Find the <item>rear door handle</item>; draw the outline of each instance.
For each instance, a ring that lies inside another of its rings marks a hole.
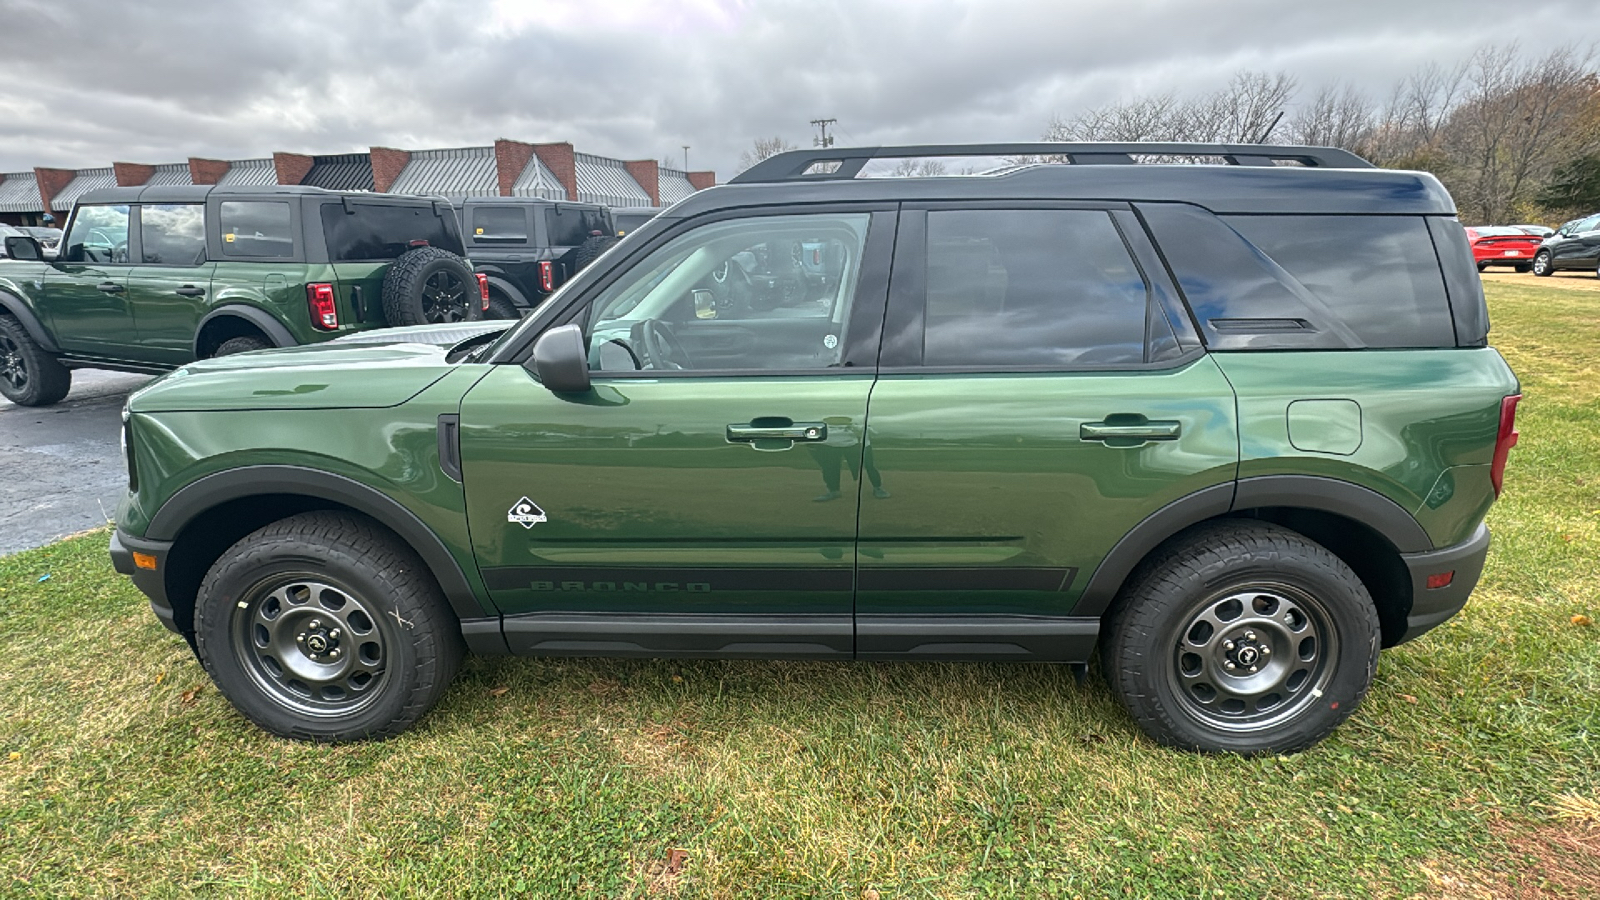
[[[97,289],[102,292],[109,293],[122,293],[125,289],[123,285],[111,282],[105,282],[97,285]]]
[[[1098,441],[1107,442],[1111,445],[1133,446],[1137,442],[1177,440],[1181,434],[1181,423],[1177,421],[1160,421],[1144,420],[1144,416],[1114,416],[1105,421],[1080,424],[1080,439],[1086,441]]]
[[[766,440],[781,440],[815,442],[827,441],[827,423],[796,423],[786,419],[757,419],[748,424],[729,424],[726,430],[726,439],[730,442],[752,442]]]
[[[197,297],[204,296],[206,289],[190,285],[185,285],[176,289],[174,293],[184,296]]]

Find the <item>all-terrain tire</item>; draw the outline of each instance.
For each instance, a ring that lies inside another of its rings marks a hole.
[[[1548,276],[1553,275],[1554,269],[1551,254],[1547,251],[1537,253],[1532,264],[1532,271],[1537,276]]]
[[[12,315],[0,313],[0,394],[17,405],[35,407],[53,405],[67,396],[71,386],[71,371],[41,347],[28,333],[25,327]]]
[[[347,512],[319,511],[296,515],[263,527],[235,543],[211,567],[201,584],[195,610],[196,652],[219,690],[239,711],[262,728],[284,737],[321,741],[345,741],[392,736],[411,726],[433,706],[457,672],[465,650],[457,621],[430,570],[407,545],[366,518]]]
[[[482,320],[483,314],[478,284],[470,265],[460,256],[440,248],[425,246],[406,251],[391,264],[382,283],[381,297],[386,323],[391,326],[406,326]]]
[[[587,238],[578,248],[575,255],[575,269],[580,271],[585,268],[618,242],[619,239],[613,236],[597,235]]]
[[[497,291],[492,291],[490,296],[489,307],[484,314],[484,319],[503,320],[517,320],[521,318],[520,311],[513,301]]]
[[[1101,645],[1103,669],[1113,690],[1140,727],[1159,743],[1194,750],[1243,754],[1290,753],[1310,747],[1327,736],[1354,711],[1375,677],[1380,641],[1378,614],[1364,585],[1348,565],[1324,547],[1287,528],[1252,520],[1230,520],[1199,526],[1159,550],[1132,575],[1118,600]]]
[[[213,358],[254,351],[270,349],[271,345],[261,338],[249,336],[238,336],[222,342],[212,354]]]

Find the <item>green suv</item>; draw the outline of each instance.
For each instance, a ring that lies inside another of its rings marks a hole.
[[[471,271],[452,206],[440,199],[330,192],[311,187],[150,186],[101,189],[85,193],[76,204],[58,254],[50,255],[30,236],[7,236],[0,265],[0,394],[18,405],[49,406],[67,395],[73,367],[161,373],[191,361],[248,351],[312,343],[387,325],[415,325],[480,319],[488,304],[487,281]]]
[[[1499,493],[1520,385],[1494,348],[1472,255],[1448,194],[1429,174],[1379,170],[1341,150],[1275,146],[1049,144],[803,150],[777,156],[664,212],[581,272],[522,322],[394,330],[327,345],[191,363],[131,396],[125,418],[131,490],[119,510],[111,554],[243,714],[278,735],[329,741],[391,735],[417,722],[444,692],[464,654],[1056,662],[1082,666],[1094,656],[1135,721],[1158,742],[1208,751],[1291,752],[1316,743],[1353,712],[1373,680],[1380,648],[1416,638],[1463,608],[1489,548],[1484,515]],[[896,157],[1007,155],[1064,160],[960,177],[856,177]]]

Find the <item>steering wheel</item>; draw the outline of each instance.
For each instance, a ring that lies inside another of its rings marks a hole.
[[[660,319],[651,318],[641,323],[641,342],[646,364],[651,368],[661,370],[679,370],[695,368],[692,358],[686,348],[667,323]]]

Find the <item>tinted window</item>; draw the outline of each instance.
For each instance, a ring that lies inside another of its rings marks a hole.
[[[704,225],[681,235],[657,249],[602,293],[592,305],[587,327],[592,369],[609,372],[646,370],[815,369],[838,366],[842,361],[869,218],[868,214],[817,214],[742,218]]]
[[[183,266],[197,265],[205,260],[205,246],[203,206],[196,204],[147,204],[140,207],[141,258],[144,263]]]
[[[1368,347],[1427,347],[1455,345],[1454,331],[1439,262],[1424,219],[1410,216],[1232,216],[1224,220],[1277,263],[1319,300]]]
[[[606,236],[614,233],[607,215],[600,209],[557,204],[546,209],[546,219],[550,245],[555,246],[579,246],[596,231]]]
[[[330,260],[336,261],[375,261],[393,259],[423,243],[459,254],[464,253],[459,236],[453,226],[454,214],[436,215],[433,206],[407,206],[354,203],[347,205],[339,202],[322,205],[321,212]]]
[[[64,261],[96,263],[125,263],[129,261],[128,250],[130,206],[125,205],[106,206],[80,206],[74,214],[65,251],[61,256]]]
[[[522,241],[527,239],[527,218],[525,210],[519,207],[475,207],[472,213],[472,233],[474,241]]]
[[[965,210],[928,213],[927,288],[923,362],[929,366],[1070,366],[1144,362],[1148,288],[1107,212],[1089,210]]]
[[[271,201],[227,201],[220,204],[219,214],[223,254],[229,256],[287,258],[295,256],[290,208],[287,202]]]

